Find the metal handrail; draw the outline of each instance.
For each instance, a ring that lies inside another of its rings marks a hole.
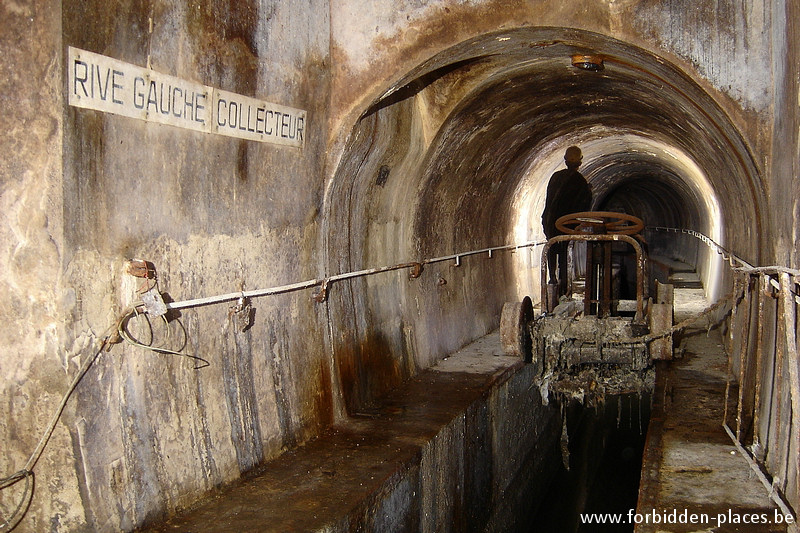
[[[486,254],[492,259],[495,252],[510,251],[544,245],[548,241],[528,241],[521,243],[503,245],[478,249],[415,261],[406,262],[388,266],[365,269],[263,289],[234,292],[213,296],[166,303],[167,309],[176,310],[232,301],[242,298],[252,298],[280,294],[317,287],[321,289],[320,294],[316,297],[317,301],[324,301],[327,286],[332,282],[377,274],[402,269],[419,269],[421,265],[433,264],[453,260],[456,266],[460,266],[462,258]],[[651,230],[688,234],[703,242],[726,259],[734,269],[746,269],[753,272],[762,271],[777,273],[784,272],[800,277],[800,271],[781,266],[754,267],[707,236],[694,230],[655,226],[647,226]],[[773,280],[772,285],[779,289],[777,281]],[[795,299],[800,305],[800,296],[795,295]]]
[[[800,276],[800,270],[789,267],[775,265],[756,267],[749,263],[704,234],[695,230],[677,228],[654,226],[649,226],[645,229],[686,234],[696,238],[705,244],[723,257],[729,264],[734,271],[741,271],[751,273],[761,273],[778,275],[784,273],[794,276]],[[781,289],[779,282],[775,279],[770,279],[770,284],[775,288],[779,290]],[[800,304],[800,295],[795,294],[795,302]],[[738,266],[733,264],[738,262]]]
[[[784,498],[790,476],[789,469],[793,468],[797,485],[793,488],[796,499],[800,500],[800,454],[795,454],[793,460],[788,457],[781,458],[782,463],[775,465],[780,472],[773,472],[751,452],[756,449],[770,449],[771,429],[766,434],[765,443],[761,443],[759,419],[763,408],[762,374],[765,352],[773,349],[772,364],[775,369],[775,380],[773,389],[768,394],[780,397],[782,389],[788,385],[793,429],[800,426],[800,361],[798,361],[796,321],[796,305],[800,303],[800,299],[795,288],[800,278],[800,270],[781,266],[755,267],[742,259],[702,233],[693,230],[650,226],[651,230],[683,233],[695,237],[725,258],[733,271],[741,276],[734,282],[742,287],[741,298],[734,301],[730,319],[731,341],[735,330],[740,331],[735,322],[739,320],[743,329],[749,327],[752,318],[750,312],[752,292],[756,292],[759,298],[755,318],[756,336],[755,345],[751,345],[753,335],[744,335],[738,355],[740,372],[735,432],[729,427],[727,402],[730,384],[726,387],[725,406],[722,425],[734,444],[747,461],[773,501],[788,515],[790,509]],[[742,442],[744,406],[743,386],[748,377],[746,361],[753,351],[756,359],[752,376],[755,380],[754,395],[752,408],[753,450],[747,450]],[[776,315],[777,331],[771,347],[765,346],[761,331],[765,326],[764,301],[771,299],[765,293],[771,287],[777,291]],[[758,282],[754,290],[750,283],[750,276],[758,276]],[[732,375],[733,358],[729,356],[728,373]],[[788,380],[783,375],[784,360],[789,370]],[[773,478],[771,483],[761,470],[768,472]],[[800,507],[800,501],[795,501],[795,513]],[[779,426],[776,441],[782,440]],[[800,436],[795,429],[796,437],[800,446]],[[742,306],[741,318],[737,311]]]
[[[373,275],[381,273],[404,269],[412,269],[411,278],[418,277],[423,265],[432,264],[449,261],[454,261],[456,266],[460,266],[462,258],[471,256],[487,254],[489,258],[493,257],[495,252],[523,249],[543,245],[547,241],[528,241],[523,243],[503,245],[472,250],[418,261],[405,262],[393,265],[359,270],[345,273],[262,289],[233,292],[219,295],[165,303],[167,309],[175,310],[202,306],[232,301],[244,298],[252,298],[286,293],[320,286],[320,292],[313,298],[320,303],[326,299],[328,285],[333,282]]]

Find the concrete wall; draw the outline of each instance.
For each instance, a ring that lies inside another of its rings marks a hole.
[[[0,173],[0,202],[3,222],[0,226],[0,264],[4,273],[0,279],[1,315],[0,337],[3,353],[0,363],[1,382],[0,433],[4,450],[0,463],[4,477],[23,467],[66,386],[68,358],[80,352],[80,347],[69,353],[62,348],[63,316],[61,255],[64,245],[64,228],[62,212],[62,153],[63,113],[61,81],[61,13],[59,3],[4,3],[0,9],[4,23],[0,32],[0,44],[4,52],[0,68],[0,102],[6,130],[0,138],[3,155]],[[41,529],[60,522],[80,523],[82,511],[70,450],[71,442],[68,431],[62,425],[50,441],[51,449],[63,450],[47,457],[47,469],[43,468],[37,479],[36,525]],[[4,516],[10,516],[19,494],[15,489],[6,489],[1,496]]]
[[[23,467],[78,366],[96,351],[95,343],[135,294],[135,285],[123,275],[124,260],[136,257],[152,261],[158,272],[159,287],[175,301],[241,290],[268,287],[316,277],[329,97],[329,22],[327,2],[86,2],[82,1],[2,3],[2,105],[10,128],[2,137],[2,255],[3,343],[0,436],[4,444],[0,467],[4,475]],[[35,493],[20,531],[126,530],[194,500],[201,494],[314,435],[333,420],[332,373],[324,340],[325,314],[305,292],[256,301],[253,325],[243,333],[229,314],[230,304],[183,310],[168,324],[153,322],[153,332],[163,345],[203,359],[209,366],[195,370],[198,359],[157,354],[122,343],[101,354],[72,397],[37,467]],[[305,147],[293,148],[205,134],[66,105],[66,46],[77,47],[172,76],[307,111]],[[2,493],[2,514],[8,516],[20,494],[21,484]],[[144,322],[132,320],[133,333],[148,337]]]
[[[775,264],[797,267],[800,263],[800,180],[800,101],[800,70],[796,59],[800,53],[800,38],[797,33],[800,28],[800,7],[794,2],[775,1],[774,10],[774,24],[772,28],[773,68],[775,79],[772,90],[775,115],[772,151],[773,157],[769,183],[770,191],[771,211],[775,219],[775,235],[771,238],[775,251]]]
[[[690,2],[682,0],[659,2],[632,0],[551,3],[507,2],[492,1],[468,3],[446,0],[432,2],[333,0],[332,5],[332,51],[336,66],[333,77],[334,89],[332,112],[335,118],[360,114],[366,102],[375,99],[407,72],[434,54],[454,44],[487,32],[529,26],[574,28],[598,32],[659,53],[682,67],[720,99],[737,124],[756,142],[768,142],[759,123],[751,120],[755,115],[768,121],[772,103],[770,94],[772,37],[770,30],[773,17],[782,18],[783,3],[764,0],[743,5],[732,2]]]
[[[577,28],[612,37],[656,54],[690,76],[718,105],[745,139],[747,158],[752,158],[758,175],[747,187],[752,195],[763,198],[786,181],[772,173],[773,71],[783,77],[784,65],[792,65],[782,53],[790,40],[782,29],[787,21],[785,2],[762,1],[743,4],[732,2],[655,2],[631,0],[563,3],[495,2],[470,3],[452,2],[352,2],[333,2],[332,23],[334,60],[332,114],[335,121],[341,118],[345,124],[351,123],[385,92],[400,88],[413,77],[407,75],[436,54],[457,43],[490,32],[528,26]],[[735,217],[726,240],[751,260],[758,263],[762,253],[769,257],[775,253],[773,246],[761,242],[762,251],[749,249],[775,225],[788,218],[759,205],[757,220]],[[464,84],[450,76],[449,83],[437,90],[435,104],[424,109],[434,117],[444,116],[465,91]],[[345,126],[332,141],[332,158],[340,157],[348,131]],[[371,24],[353,24],[355,13],[371,19]],[[721,153],[731,151],[731,147],[721,143],[714,148]],[[726,185],[718,182],[719,193],[725,194]],[[730,195],[734,204],[739,192]]]
[[[508,234],[512,214],[495,215],[482,207],[500,204],[492,183],[461,201],[435,169],[475,172],[483,159],[474,154],[461,166],[445,148],[450,134],[481,140],[443,125],[491,73],[455,54],[442,54],[440,65],[425,62],[465,41],[499,30],[548,26],[573,28],[642,48],[685,72],[740,134],[748,170],[719,188],[729,215],[725,238],[734,250],[761,262],[797,260],[798,218],[786,214],[798,210],[796,77],[797,7],[777,0],[745,3],[629,0],[587,2],[330,0],[298,2],[59,1],[2,3],[0,94],[7,129],[0,138],[0,269],[0,333],[4,355],[0,360],[0,439],[4,444],[0,472],[11,473],[24,465],[79,365],[95,353],[95,344],[134,295],[123,273],[124,260],[138,256],[156,264],[160,288],[175,300],[270,286],[494,243]],[[20,531],[126,530],[187,503],[253,466],[315,435],[347,407],[356,411],[409,375],[496,325],[514,263],[481,259],[469,267],[429,266],[421,279],[409,281],[403,272],[333,286],[329,305],[312,304],[308,291],[254,301],[255,319],[248,331],[239,331],[224,305],[185,310],[170,324],[171,342],[186,345],[183,350],[210,363],[195,370],[197,360],[148,352],[123,344],[103,353],[77,389],[36,468],[36,491]],[[71,45],[181,78],[309,111],[306,142],[300,150],[204,134],[68,106],[65,100],[66,47]],[[20,486],[0,493],[3,514],[15,507]],[[381,96],[414,80],[421,82],[373,107]],[[534,150],[507,173],[521,175],[535,156]],[[469,230],[469,210],[452,219],[460,206],[480,211]],[[746,190],[747,210],[733,205]],[[537,52],[520,44],[519,55]]]

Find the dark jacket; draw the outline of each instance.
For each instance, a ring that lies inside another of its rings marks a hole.
[[[555,221],[562,216],[577,212],[587,211],[591,209],[592,195],[590,187],[583,175],[575,169],[568,168],[555,172],[548,183],[546,203],[542,218],[545,235],[550,238],[561,233],[555,227]]]

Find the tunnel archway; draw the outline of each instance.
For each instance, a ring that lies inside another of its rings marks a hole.
[[[585,154],[581,170],[592,186],[594,196],[593,209],[624,212],[641,218],[649,228],[660,227],[693,229],[720,241],[724,240],[724,225],[719,195],[709,181],[709,176],[686,151],[681,148],[638,133],[616,129],[595,128],[565,139],[581,146]],[[514,238],[518,241],[545,239],[540,220],[545,200],[547,177],[563,164],[562,152],[554,150],[531,166],[525,183],[519,185],[518,215]],[[713,299],[720,295],[724,285],[719,275],[720,257],[692,239],[670,237],[648,228],[644,233],[651,255],[677,259],[698,267],[708,294]],[[538,277],[519,275],[518,291],[539,294]],[[520,273],[527,268],[535,269],[539,263],[535,257],[518,266]]]
[[[525,28],[483,35],[444,50],[400,78],[376,100],[365,103],[364,112],[354,126],[326,198],[327,250],[330,271],[349,271],[540,238],[544,191],[550,175],[560,167],[565,146],[578,143],[585,153],[582,171],[593,186],[596,206],[623,209],[653,225],[678,226],[701,231],[757,263],[760,252],[752,228],[761,232],[764,195],[757,169],[743,139],[724,111],[698,83],[668,61],[640,48],[599,34],[564,28]],[[340,333],[332,339],[346,404],[351,412],[413,373],[497,326],[503,302],[537,292],[538,249],[471,260],[469,266],[449,264],[429,266],[419,279],[409,281],[403,273],[353,281],[332,295],[332,317]],[[601,54],[606,68],[598,72],[573,67],[571,56],[584,53]],[[718,279],[713,256],[696,258],[708,284]]]

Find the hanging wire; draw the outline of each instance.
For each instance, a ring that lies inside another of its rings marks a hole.
[[[117,332],[123,341],[134,346],[160,354],[171,355],[189,358],[195,361],[194,369],[204,368],[210,365],[207,360],[199,356],[187,353],[181,351],[183,346],[177,350],[170,349],[153,345],[154,339],[153,327],[148,314],[141,312],[139,309],[135,308],[125,315],[117,324]],[[149,337],[149,342],[142,342],[134,338],[128,330],[127,325],[131,318],[143,316],[148,327]],[[165,314],[160,317],[163,320],[168,337],[170,339],[170,323]],[[188,336],[184,326],[180,320],[176,319],[172,321],[175,322],[182,328],[185,342]]]
[[[521,248],[543,245],[545,241],[531,242],[487,248],[414,262],[351,272],[321,279],[315,279],[289,285],[253,291],[240,291],[223,295],[176,302],[166,303],[166,309],[174,310],[248,298],[278,294],[320,286],[325,287],[331,282],[407,268],[420,272],[422,265],[454,260],[460,265],[462,257],[488,253],[489,258],[493,257],[493,252],[509,250],[513,252]],[[19,523],[32,497],[33,470],[51,436],[68,400],[83,377],[100,354],[113,342],[110,334],[104,334],[95,352],[84,361],[64,395],[36,447],[23,468],[12,475],[0,479],[0,490],[4,490],[24,480],[25,484],[21,500],[11,515],[0,526],[0,533],[10,531]],[[143,305],[139,302],[121,316],[115,325],[115,334],[127,343],[156,353],[186,357],[201,363],[194,366],[195,370],[209,365],[208,361],[198,356],[153,345],[152,323],[147,319],[151,340],[146,344],[134,338],[127,329],[128,321],[145,313],[139,308]],[[737,270],[788,272],[797,276],[800,272],[782,267],[754,267],[703,234],[695,231],[675,228],[648,227],[652,230],[691,234],[719,253]],[[620,344],[647,342],[670,335],[705,317],[739,296],[733,292],[728,298],[724,298],[697,315],[687,319],[665,332],[655,335],[646,335]],[[154,279],[148,286],[140,289],[140,294],[158,286]],[[163,319],[169,335],[169,322],[165,315]],[[176,320],[187,338],[185,327],[180,321]],[[800,304],[800,297],[792,290],[796,302]]]
[[[83,362],[57,407],[35,449],[22,469],[6,477],[0,478],[0,491],[7,489],[24,480],[25,486],[19,503],[8,518],[0,517],[0,533],[11,531],[21,520],[31,500],[34,477],[33,471],[59,420],[67,402],[75,390],[78,384],[100,354],[113,344],[121,340],[133,346],[161,354],[186,357],[196,362],[194,370],[209,366],[209,362],[201,357],[181,351],[185,345],[178,350],[153,345],[154,339],[153,327],[149,315],[143,307],[143,303],[140,301],[133,304],[131,308],[123,313],[113,326],[102,335],[96,351]],[[206,298],[201,298],[179,302],[166,303],[167,310],[175,310],[255,297],[273,295],[321,286],[326,287],[331,282],[396,270],[409,268],[418,276],[422,265],[436,263],[456,259],[459,263],[462,257],[488,253],[491,259],[493,251],[516,250],[520,248],[539,246],[545,242],[530,242],[500,246],[429,259],[419,262],[405,263],[379,268],[368,269],[266,289],[250,291],[243,291]],[[148,342],[143,342],[133,337],[127,327],[131,318],[144,316],[148,327]],[[158,287],[157,277],[146,279],[136,292],[140,295]],[[180,320],[174,319],[183,331],[184,340],[189,339],[185,327]],[[168,337],[170,333],[169,320],[166,315],[162,315]]]
[[[0,479],[0,490],[4,490],[14,485],[20,481],[25,479],[25,487],[19,503],[13,512],[0,527],[0,533],[10,531],[17,525],[24,515],[24,511],[32,498],[31,488],[34,474],[33,470],[50,438],[63,411],[68,400],[83,377],[96,359],[108,345],[109,337],[104,336],[95,352],[85,360],[77,372],[50,420],[37,445],[22,469],[7,477]]]

